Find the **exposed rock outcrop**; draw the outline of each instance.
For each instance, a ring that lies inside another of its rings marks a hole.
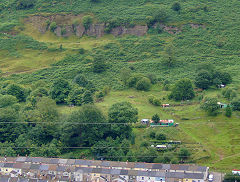
[[[86,32],[87,35],[91,36],[102,37],[104,34],[105,25],[103,24],[92,24]]]
[[[121,27],[123,26],[117,27],[112,29],[111,34],[115,35],[113,36],[118,36],[127,34],[131,35],[142,36],[146,34],[148,30],[148,27],[146,26],[137,25],[131,28]]]
[[[57,26],[57,27],[54,32],[57,36],[62,37],[68,37],[74,35],[81,37],[84,35],[99,37],[102,37],[105,33],[104,31],[106,27],[104,23],[95,23],[91,25],[90,26],[88,30],[85,30],[84,26],[80,23],[77,25],[73,25],[74,20],[78,20],[80,21],[82,19],[83,15],[76,15],[66,14],[68,15],[60,14],[56,14],[58,15],[53,15],[47,16],[37,15],[31,16],[25,19],[25,22],[28,23],[32,24],[39,32],[44,33],[49,29],[48,24],[47,26],[47,21],[52,22],[56,22]],[[140,36],[147,34],[148,28],[146,25],[136,25],[133,27],[127,27],[121,26],[113,28],[110,32],[112,35],[116,36],[127,35],[125,34]],[[176,34],[181,32],[184,26],[189,26],[192,28],[205,28],[205,26],[201,24],[198,24],[191,23],[180,26],[170,26],[162,24],[160,24],[160,28],[161,27],[163,31],[167,32],[170,34]],[[154,28],[158,27],[155,23]]]

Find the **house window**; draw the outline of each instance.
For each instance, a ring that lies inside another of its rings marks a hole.
[[[5,170],[8,171],[8,169]]]
[[[142,180],[144,180],[144,177],[142,177]]]

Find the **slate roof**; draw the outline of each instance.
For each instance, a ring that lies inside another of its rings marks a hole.
[[[50,162],[48,163],[53,164],[58,164],[59,163],[59,159],[55,158],[50,159]]]
[[[43,171],[47,171],[49,169],[49,165],[45,164],[40,165],[40,168],[39,169]]]
[[[120,175],[128,175],[128,170],[121,170],[120,173]]]
[[[32,164],[30,168],[32,170],[39,170],[40,166],[40,164]]]
[[[23,163],[14,163],[13,168],[20,169],[22,169],[23,165]]]
[[[14,163],[5,163],[3,167],[8,168],[13,168]]]
[[[32,158],[32,162],[35,163],[41,163],[42,162],[42,158],[38,157],[34,158]]]
[[[56,170],[58,171],[62,171],[62,172],[66,171],[66,167],[64,166],[58,166]]]
[[[152,169],[157,169],[161,170],[163,168],[162,164],[159,164],[155,163],[154,165],[153,163]]]
[[[1,177],[0,175],[0,182],[8,182],[8,178],[6,177]]]
[[[184,173],[180,172],[168,172],[167,174],[166,172],[166,177],[169,178],[176,178],[183,179],[184,177]]]
[[[17,157],[16,162],[25,162],[27,158],[25,157]]]
[[[202,173],[185,173],[184,176],[184,178],[195,179],[203,179],[204,178],[204,174]]]
[[[111,169],[110,172],[111,175],[120,175],[121,170],[117,169]]]
[[[135,163],[134,169],[135,168],[145,168],[145,164],[143,163]]]
[[[59,164],[67,164],[68,160],[66,159],[59,159]]]
[[[19,178],[18,182],[28,182],[29,180],[30,179],[23,178]]]

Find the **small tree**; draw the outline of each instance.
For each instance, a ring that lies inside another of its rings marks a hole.
[[[89,83],[87,79],[84,75],[80,74],[79,74],[76,76],[75,77],[73,80],[73,82],[77,84],[82,87],[86,87],[88,84]]]
[[[159,122],[160,118],[158,114],[155,114],[154,116],[153,114],[152,121],[155,121],[153,122],[157,124]]]
[[[149,135],[150,137],[150,138],[154,139],[156,137],[156,133],[153,131],[151,131]]]
[[[157,22],[161,22],[162,23],[166,22],[166,21],[168,17],[168,16],[165,10],[163,9],[158,10],[160,11],[155,12],[153,18],[154,16],[154,21]]]
[[[232,110],[229,104],[226,109],[226,113],[224,114],[228,117],[231,117],[232,115]]]
[[[104,60],[102,59],[104,58],[99,57],[97,58],[95,58],[93,62],[93,72],[98,73],[104,72],[106,69],[106,65]]]
[[[145,78],[140,79],[136,84],[136,89],[139,90],[148,91],[150,89],[151,85],[151,81],[147,78],[143,77]]]
[[[234,99],[233,100],[231,103],[232,106],[234,111],[237,111],[235,110],[240,111],[240,98],[236,98]]]
[[[131,77],[131,69],[127,68],[124,68],[120,70],[120,77],[122,81],[123,81],[126,86],[127,84],[128,79]]]
[[[181,10],[181,6],[179,2],[175,2],[172,6],[172,9],[175,11],[179,12]]]
[[[185,148],[181,148],[178,154],[179,159],[183,161],[188,159],[191,155],[191,153]]]
[[[56,22],[52,22],[50,25],[50,29],[53,33],[57,27],[57,26]]]
[[[213,116],[217,115],[218,112],[217,112],[219,109],[219,107],[217,103],[217,99],[215,98],[207,98],[206,100],[205,98],[205,102],[201,105],[201,108],[207,112],[209,114],[207,115]]]
[[[93,17],[89,15],[85,16],[82,18],[82,23],[86,31],[87,30],[90,28],[90,24],[91,25],[93,21]]]
[[[171,98],[177,101],[184,100],[192,99],[195,95],[191,81],[192,80],[187,79],[184,79],[180,80],[175,84],[173,89],[170,95],[170,99]]]
[[[84,104],[94,103],[93,102],[93,97],[91,92],[87,90],[83,95],[82,102]]]
[[[209,88],[212,84],[212,77],[211,73],[205,70],[201,70],[197,75],[195,79],[195,85],[199,88],[205,89]]]
[[[166,135],[162,133],[157,133],[156,135],[156,139],[159,140],[166,140]]]

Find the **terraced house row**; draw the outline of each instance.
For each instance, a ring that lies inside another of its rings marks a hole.
[[[71,159],[46,158],[36,157],[17,157],[15,158],[0,158],[0,175],[1,173],[0,181],[14,182],[29,181],[76,181],[83,182],[87,181],[96,182],[187,182],[204,182],[207,180],[208,172],[208,168],[206,167],[191,165],[162,164],[158,163],[145,163],[123,162],[103,161],[93,160]]]

